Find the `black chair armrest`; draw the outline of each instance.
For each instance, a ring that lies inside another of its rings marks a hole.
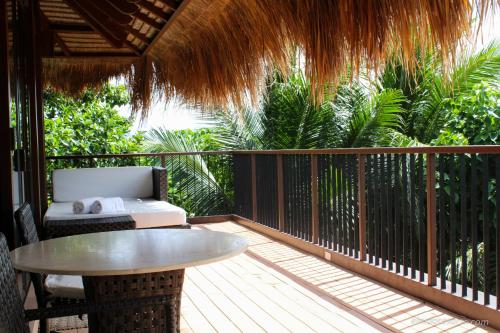
[[[167,171],[165,168],[155,167],[153,169],[153,184],[154,198],[157,200],[163,201],[167,201],[168,199],[168,178]]]

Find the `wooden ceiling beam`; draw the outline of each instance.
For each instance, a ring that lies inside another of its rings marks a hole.
[[[178,3],[174,0],[158,0],[161,2],[165,5],[169,7],[172,10],[176,10],[178,6]]]
[[[131,15],[123,13],[114,6],[109,2],[105,0],[98,1],[98,5],[93,5],[104,14],[108,16],[110,19],[121,25],[126,25],[131,23],[133,19]]]
[[[86,0],[65,0],[65,2],[73,8],[77,13],[81,15],[94,30],[98,32],[114,47],[121,48],[126,40],[127,34],[120,25],[114,22],[110,17],[106,15],[93,3]]]
[[[148,45],[152,42],[151,41],[146,35],[135,29],[129,26],[126,26],[125,29],[131,34],[143,42]]]
[[[136,18],[137,19],[147,24],[158,31],[162,29],[163,25],[163,24],[157,22],[156,20],[141,12],[139,12],[134,15]]]
[[[50,28],[50,22],[49,20],[44,13],[40,9],[40,18],[42,27],[42,31],[44,30],[51,35],[53,39],[61,49],[66,56],[71,56],[71,52],[69,48],[61,37],[54,31]],[[53,45],[51,45],[51,46],[53,50]]]
[[[49,21],[49,28],[54,31],[59,32],[95,32],[95,30],[91,27],[87,25],[81,24],[56,23],[50,23]]]
[[[140,6],[154,15],[163,20],[167,22],[170,17],[170,15],[162,10],[162,9],[156,6],[152,3],[146,0],[142,0],[138,2],[139,6]]]
[[[64,41],[58,34],[54,32],[54,39],[61,49],[66,56],[71,56],[71,52],[70,50]]]
[[[122,13],[129,15],[133,15],[139,11],[139,7],[136,4],[129,2],[121,0],[105,0],[109,3]]]
[[[142,51],[134,44],[128,40],[126,40],[125,43],[129,49],[131,49],[137,56],[141,56],[142,55]]]

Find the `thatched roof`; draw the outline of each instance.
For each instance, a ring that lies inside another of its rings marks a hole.
[[[120,2],[128,4],[119,10],[122,15],[127,9],[129,14],[116,17],[109,15],[103,27],[96,23],[88,12],[96,2],[89,0],[40,0],[41,8],[48,20],[48,29],[53,35],[55,41],[52,55],[44,59],[45,84],[75,93],[87,85],[99,85],[112,76],[125,75],[129,80],[135,110],[148,110],[153,91],[164,93],[167,99],[177,94],[188,102],[215,105],[242,102],[244,93],[254,97],[258,95],[267,76],[274,66],[286,71],[296,47],[303,49],[306,74],[315,88],[327,83],[336,83],[349,66],[354,74],[362,66],[376,70],[391,57],[398,56],[410,68],[415,65],[415,48],[439,47],[443,56],[450,61],[463,35],[469,32],[473,12],[480,13],[496,4],[494,0],[216,0],[127,0],[103,0],[98,2],[116,9]],[[99,10],[107,11],[105,6]]]

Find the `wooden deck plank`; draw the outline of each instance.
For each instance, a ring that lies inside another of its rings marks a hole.
[[[478,331],[476,332],[496,331],[487,327],[473,324],[468,319],[422,301],[336,266],[319,258],[306,254],[287,245],[274,241],[269,238],[234,223],[228,223],[205,225],[209,229],[236,233],[249,239],[250,244],[249,251],[257,261],[265,262],[270,272],[285,275],[308,289],[342,304],[368,319],[381,324],[391,330],[413,331],[413,327],[417,327],[421,331],[435,331],[446,332],[450,330],[461,332]]]
[[[227,297],[219,288],[223,286],[219,286],[211,281],[217,281],[217,277],[212,274],[206,274],[210,273],[205,267],[200,269],[194,269],[190,270],[189,275],[193,282],[199,286],[200,288],[217,306],[233,323],[236,326],[243,332],[264,332],[263,328],[255,323],[250,315],[248,315],[237,306],[238,299]]]
[[[288,330],[272,317],[268,313],[266,310],[261,308],[255,300],[253,300],[243,293],[232,284],[236,282],[228,280],[225,275],[221,273],[219,269],[215,269],[213,265],[209,265],[204,268],[213,271],[213,277],[214,281],[218,281],[217,283],[222,286],[221,290],[225,296],[233,300],[236,300],[238,307],[255,321],[257,325],[264,328],[267,332],[283,332]]]
[[[190,298],[192,302],[210,323],[214,327],[216,331],[221,332],[241,332],[232,322],[226,315],[223,311],[221,311],[207,294],[195,283],[187,276],[185,282],[185,286],[184,290],[186,295]]]
[[[388,331],[413,332],[498,332],[487,327],[478,325],[465,318],[348,271],[322,259],[304,253],[285,244],[280,243],[232,222],[227,222],[193,227],[234,233],[246,238],[250,245],[246,253],[225,261],[187,269],[182,301],[181,331],[186,332],[308,332],[384,332]],[[73,333],[83,333],[87,330],[77,330]]]

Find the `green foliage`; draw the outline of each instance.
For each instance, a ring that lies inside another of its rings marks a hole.
[[[472,288],[473,272],[474,264],[477,268],[477,282],[479,290],[485,290],[485,267],[483,263],[485,258],[484,243],[482,242],[477,244],[477,261],[473,263],[472,247],[469,246],[466,253],[466,267],[462,267],[462,258],[459,254],[455,259],[456,270],[455,277],[456,281],[459,281],[464,268],[466,271],[467,286]],[[490,250],[492,254],[487,267],[489,272],[495,272],[496,266],[494,251]],[[490,275],[490,280],[488,285],[488,289],[493,296],[496,292],[495,275]],[[445,268],[445,276],[447,280],[451,280],[452,276],[452,272],[451,261]]]
[[[262,113],[263,124],[262,137],[261,141],[266,143],[267,149],[310,149],[334,145],[338,137],[332,134],[339,130],[338,122],[335,122],[336,114],[332,107],[331,96],[325,96],[325,101],[319,105],[315,105],[312,100],[311,86],[300,69],[294,68],[290,77],[286,81],[281,75],[275,74],[274,79],[268,86],[261,109],[255,112]]]
[[[400,132],[415,141],[426,144],[466,144],[465,138],[470,139],[470,134],[461,132],[462,128],[450,122],[455,109],[459,112],[469,112],[471,116],[461,118],[474,117],[475,112],[481,112],[481,103],[489,104],[488,98],[479,96],[475,93],[470,93],[477,91],[478,85],[488,86],[497,91],[500,80],[500,47],[497,41],[474,53],[463,53],[451,71],[443,68],[438,52],[429,51],[424,54],[416,54],[421,60],[421,66],[413,73],[405,72],[402,65],[396,61],[388,65],[383,74],[379,79],[379,89],[398,89],[402,91],[406,100],[403,105],[406,112],[402,113],[404,126]],[[443,133],[448,132],[448,139],[442,138],[433,142]],[[475,128],[481,132],[481,128]]]
[[[46,154],[50,156],[55,155],[65,155],[112,154],[126,153],[139,151],[143,137],[142,133],[130,134],[132,121],[120,115],[115,107],[125,105],[130,101],[124,86],[117,86],[105,85],[101,91],[86,90],[80,98],[74,98],[55,91],[48,90],[44,92]]]
[[[227,213],[228,209],[232,205],[231,201],[232,195],[231,169],[226,156],[183,155],[183,156],[166,157],[166,167],[170,174],[169,181],[169,201],[182,207],[191,215],[214,215],[222,213]],[[190,130],[174,131],[163,129],[152,129],[147,135],[147,141],[144,148],[151,152],[194,152],[206,150],[212,150],[218,146],[210,135],[210,130],[203,130],[194,132]]]
[[[492,145],[500,143],[500,88],[491,86],[485,83],[475,84],[474,88],[467,94],[462,94],[455,100],[449,101],[445,129],[441,131],[439,137],[431,143],[438,145],[469,144],[478,145]]]
[[[241,112],[231,109],[216,114],[218,124],[216,134],[218,140],[225,149],[306,149],[344,147],[379,146],[388,145],[392,140],[391,133],[402,127],[401,108],[404,98],[398,90],[390,89],[375,93],[357,83],[341,85],[333,96],[325,92],[324,101],[318,105],[313,102],[311,87],[300,69],[294,69],[288,80],[277,74],[269,84],[260,109],[254,110],[247,108]]]

